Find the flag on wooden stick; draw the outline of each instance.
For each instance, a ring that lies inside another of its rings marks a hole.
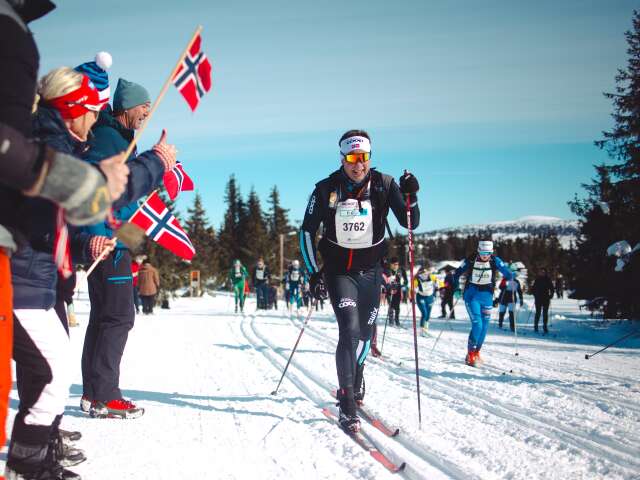
[[[184,57],[181,64],[173,77],[173,82],[185,99],[193,112],[196,109],[202,96],[211,89],[212,83],[212,68],[210,62],[201,50],[201,35],[198,33],[187,53]]]

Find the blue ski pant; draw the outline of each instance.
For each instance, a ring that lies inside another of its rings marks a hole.
[[[481,291],[471,286],[465,291],[464,296],[465,304],[471,323],[471,329],[468,340],[468,351],[480,350],[484,342],[487,332],[493,306],[493,295],[491,291]]]
[[[416,302],[421,314],[420,327],[424,327],[430,318],[431,312],[435,299],[433,295],[429,296],[418,295],[416,297]]]

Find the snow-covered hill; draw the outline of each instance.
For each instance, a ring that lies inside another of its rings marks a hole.
[[[78,405],[82,391],[80,358],[88,314],[88,303],[85,289],[75,308],[82,326],[71,330],[73,381],[62,427],[84,433],[77,446],[86,450],[88,461],[71,469],[92,480],[236,479],[293,480],[392,479],[467,480],[598,479],[617,480],[638,478],[640,470],[640,386],[638,382],[640,338],[632,338],[587,361],[583,357],[638,327],[629,321],[612,323],[591,319],[574,300],[553,300],[551,334],[544,337],[533,333],[530,296],[518,316],[518,338],[492,324],[483,353],[485,365],[474,369],[464,364],[469,324],[462,301],[456,305],[456,320],[431,319],[431,336],[418,338],[422,411],[422,429],[417,421],[413,339],[407,307],[402,305],[401,328],[387,327],[382,359],[367,359],[365,404],[382,420],[401,429],[398,436],[390,439],[365,420],[362,427],[388,456],[408,462],[406,470],[393,476],[322,414],[322,407],[333,406],[330,390],[336,386],[335,356],[338,328],[330,307],[312,315],[287,375],[277,395],[271,395],[300,330],[301,320],[280,310],[255,312],[255,299],[248,300],[246,316],[233,315],[233,301],[227,294],[175,300],[170,310],[157,310],[153,316],[137,316],[123,359],[120,379],[124,395],[147,409],[143,417],[133,420],[96,420],[81,412]],[[18,402],[15,387],[11,393],[11,418],[15,413]],[[6,445],[0,453],[0,472],[6,459]],[[382,338],[384,319],[380,318],[379,334]]]
[[[526,216],[512,221],[501,221],[483,224],[474,224],[429,231],[416,235],[423,240],[445,238],[452,236],[464,237],[482,232],[491,232],[494,240],[524,238],[524,237],[551,234],[555,234],[564,248],[568,248],[573,241],[574,244],[579,233],[579,222],[575,220],[564,220],[556,217],[544,216]]]

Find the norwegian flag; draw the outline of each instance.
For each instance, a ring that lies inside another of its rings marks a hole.
[[[171,200],[175,200],[175,199],[181,191],[194,191],[194,184],[191,178],[185,172],[181,162],[178,161],[173,169],[165,173],[163,179],[166,190]]]
[[[173,82],[185,99],[193,112],[196,109],[202,96],[211,89],[212,83],[212,78],[211,74],[212,68],[210,63],[201,49],[201,37],[199,33],[184,58],[178,70],[173,78]]]
[[[62,208],[58,208],[56,215],[56,230],[54,246],[54,261],[61,276],[66,279],[70,277],[72,273],[72,265],[70,251],[69,238],[68,229],[64,217],[64,212]]]
[[[148,237],[176,255],[186,260],[191,260],[195,254],[195,250],[190,240],[175,217],[160,198],[157,192],[153,192],[147,199],[137,212],[128,221],[137,226],[143,230]]]

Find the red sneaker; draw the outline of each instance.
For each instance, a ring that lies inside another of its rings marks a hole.
[[[144,414],[144,409],[138,407],[130,401],[123,399],[115,399],[107,402],[94,401],[91,407],[90,415],[95,418],[116,418],[127,419],[138,418]]]

